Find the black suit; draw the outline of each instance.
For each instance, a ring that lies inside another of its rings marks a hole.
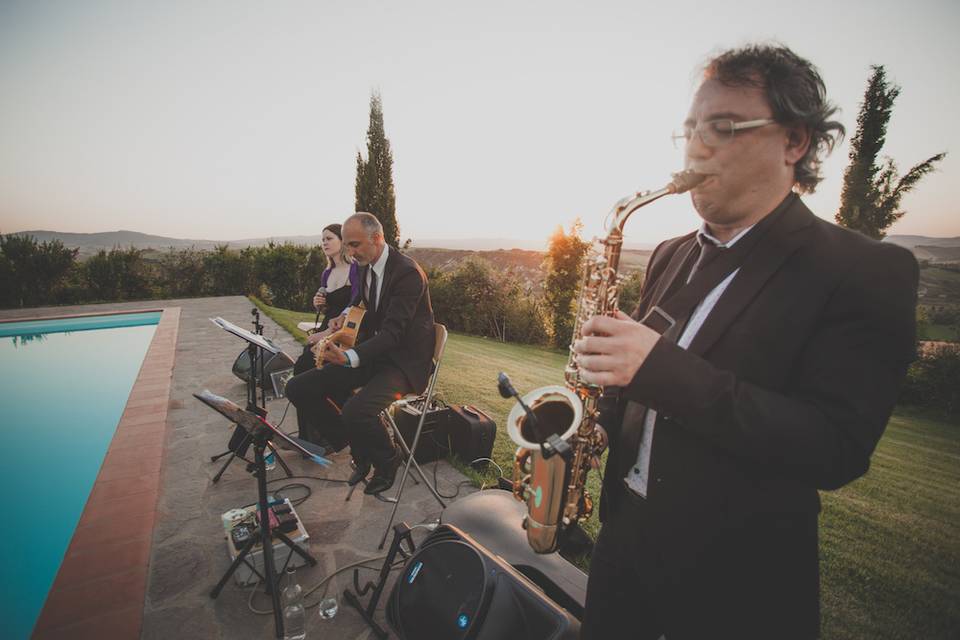
[[[379,421],[379,413],[401,394],[423,391],[430,373],[435,337],[433,318],[426,276],[414,260],[389,248],[377,305],[366,299],[366,285],[352,304],[365,303],[368,310],[361,325],[358,345],[354,348],[361,366],[354,368],[332,364],[300,374],[287,382],[286,393],[297,408],[302,437],[315,441],[323,437],[338,449],[349,443],[355,458],[380,464],[394,453],[392,441]],[[367,282],[368,267],[360,271],[361,282]],[[355,395],[350,394],[356,387],[363,387]]]
[[[815,637],[819,631],[819,583],[817,537],[818,489],[836,489],[864,474],[893,408],[915,346],[915,311],[918,269],[912,254],[897,246],[877,242],[817,218],[792,194],[758,241],[686,350],[665,339],[659,340],[629,385],[605,397],[600,422],[608,429],[611,444],[601,500],[602,529],[592,561],[585,638],[722,637]],[[620,424],[628,400],[656,410],[647,498],[639,498],[622,483],[638,453],[620,446],[640,424]],[[662,243],[651,257],[636,318],[641,318],[684,278],[677,266],[696,240],[692,234]]]

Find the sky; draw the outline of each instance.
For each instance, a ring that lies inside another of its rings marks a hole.
[[[215,240],[313,234],[353,212],[356,153],[365,149],[371,91],[382,95],[385,129],[392,146],[400,237],[428,247],[430,239],[509,238],[542,244],[555,228],[581,218],[586,238],[600,233],[608,209],[623,195],[664,186],[684,160],[669,138],[686,116],[701,66],[713,52],[755,41],[780,41],[817,65],[851,138],[871,64],[885,64],[889,78],[901,86],[884,150],[903,170],[943,150],[949,157],[901,203],[908,213],[889,233],[960,237],[953,185],[960,161],[959,3],[944,0],[769,3],[563,2],[334,2],[141,2],[0,2],[0,234],[36,228],[76,233],[128,229],[171,237]],[[686,195],[664,199],[633,215],[626,228],[627,242],[652,243],[692,230],[699,223]],[[824,181],[806,203],[824,219],[833,220],[850,148],[845,141],[823,165]]]

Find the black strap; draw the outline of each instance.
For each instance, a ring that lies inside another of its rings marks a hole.
[[[718,285],[743,264],[753,249],[772,226],[781,211],[786,209],[796,196],[792,193],[773,212],[758,223],[732,246],[720,252],[694,274],[691,279],[666,301],[651,308],[641,322],[662,335],[679,322],[685,321],[701,301]]]

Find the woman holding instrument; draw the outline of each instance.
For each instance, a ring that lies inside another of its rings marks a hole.
[[[341,224],[331,224],[324,227],[321,238],[321,246],[329,264],[322,274],[320,286],[312,301],[317,313],[317,321],[323,313],[323,322],[319,322],[317,331],[310,335],[302,353],[295,364],[294,373],[296,375],[315,367],[314,356],[310,348],[325,335],[329,320],[340,315],[353,297],[359,291],[360,281],[357,265],[348,255],[342,242]]]

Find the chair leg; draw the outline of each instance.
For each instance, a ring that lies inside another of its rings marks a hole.
[[[393,432],[400,445],[401,448],[404,454],[407,458],[411,458],[412,455],[410,450],[392,417],[390,414],[385,412],[385,416],[389,424],[389,427]],[[419,485],[419,482],[414,475],[413,479],[415,484]]]
[[[407,446],[392,416],[386,412],[386,417],[407,454],[404,470],[395,498],[387,500],[394,503],[390,518],[379,545],[377,549],[383,549],[386,540],[397,512],[406,479],[409,473],[411,464],[415,466],[418,474],[434,496],[442,508],[446,508],[446,505],[433,485],[427,480],[413,454],[419,441],[433,389],[434,377],[431,381],[426,395],[426,399],[415,434],[412,448]]]

